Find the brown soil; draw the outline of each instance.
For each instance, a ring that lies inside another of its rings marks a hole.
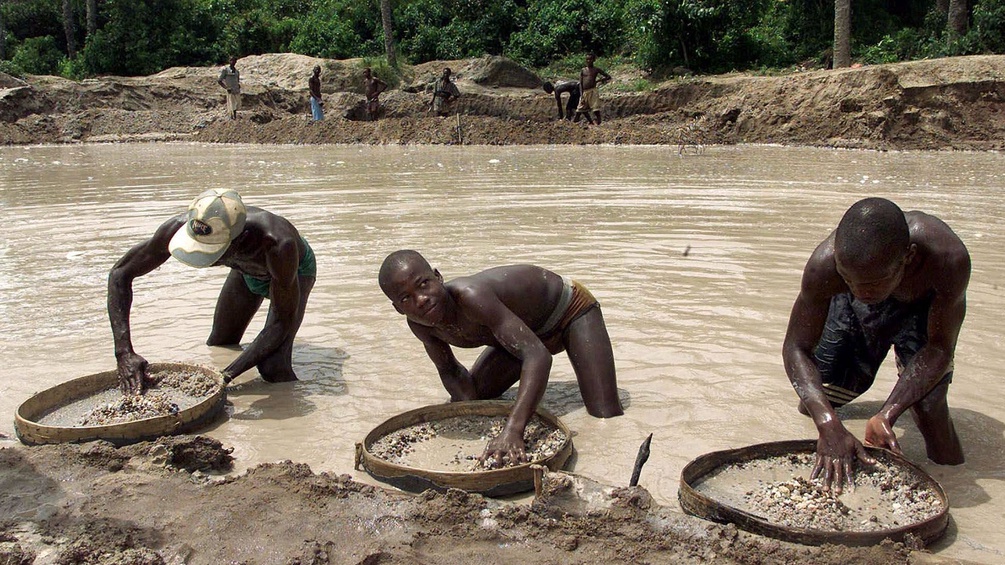
[[[328,564],[580,563],[786,563],[841,564],[942,563],[938,557],[891,542],[868,548],[800,546],[750,534],[679,513],[676,509],[657,506],[643,487],[611,488],[565,473],[548,473],[533,504],[499,501],[457,491],[411,495],[354,482],[349,475],[314,474],[306,465],[288,462],[260,465],[239,476],[221,476],[231,463],[230,452],[217,442],[203,437],[182,436],[117,448],[105,443],[27,447],[8,442],[0,455],[0,563],[33,563],[158,564],[167,563]]]
[[[499,57],[430,63],[410,68],[404,84],[382,95],[384,113],[378,121],[366,122],[359,78],[362,62],[318,59],[292,54],[248,56],[237,63],[242,73],[243,105],[238,121],[227,120],[222,91],[215,82],[219,68],[173,68],[148,77],[105,77],[75,82],[53,77],[31,76],[25,81],[0,75],[0,142],[11,144],[163,140],[254,143],[481,144],[677,144],[682,136],[686,144],[771,143],[885,149],[1005,149],[1005,56],[960,57],[837,70],[812,70],[777,76],[734,75],[674,78],[647,92],[626,92],[636,77],[615,73],[616,83],[602,88],[605,121],[599,128],[555,121],[555,101],[538,87],[541,78]],[[456,107],[459,117],[439,118],[428,116],[428,84],[445,64],[452,67],[463,95]],[[322,66],[327,119],[314,125],[308,122],[307,80],[315,63]]]

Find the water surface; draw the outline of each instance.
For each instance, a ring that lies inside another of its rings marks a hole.
[[[922,439],[908,416],[896,425],[907,455],[943,483],[951,502],[951,529],[934,550],[943,555],[990,563],[1005,561],[1005,536],[998,525],[1005,516],[1005,385],[999,375],[1005,357],[1000,326],[1005,268],[1005,156],[991,153],[889,153],[771,147],[722,147],[682,158],[666,147],[452,147],[226,146],[180,144],[0,147],[0,196],[5,228],[0,235],[0,414],[0,433],[13,437],[13,411],[29,395],[69,379],[114,368],[112,341],[105,309],[107,272],[118,258],[207,187],[237,188],[248,202],[288,217],[315,247],[319,274],[293,357],[301,382],[269,385],[251,370],[231,388],[228,418],[207,433],[232,447],[241,468],[285,458],[308,463],[313,469],[373,480],[353,468],[354,444],[384,420],[403,411],[447,400],[430,361],[376,284],[376,271],[386,254],[401,247],[420,250],[448,279],[500,264],[533,262],[582,281],[599,299],[612,337],[625,416],[604,421],[587,416],[567,357],[557,356],[543,404],[576,432],[573,471],[612,484],[628,484],[639,443],[653,432],[652,453],[639,481],[662,503],[674,507],[681,467],[703,453],[763,442],[816,437],[812,422],[795,412],[796,397],[780,365],[781,342],[804,262],[852,202],[874,194],[938,215],[958,232],[974,256],[967,317],[960,339],[949,402],[969,460],[956,468],[927,463]],[[173,260],[136,281],[132,325],[135,349],[152,362],[179,361],[225,367],[237,352],[204,346],[226,269],[191,269]],[[841,413],[858,437],[896,379],[892,361],[883,368],[873,389]],[[265,321],[262,311],[243,340],[249,343]],[[470,364],[478,350],[461,350],[457,357]]]

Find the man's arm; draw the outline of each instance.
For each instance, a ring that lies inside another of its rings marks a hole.
[[[927,342],[908,363],[881,409],[867,424],[865,439],[867,444],[899,451],[899,446],[891,428],[903,412],[918,402],[934,388],[947,373],[952,362],[958,337],[966,312],[966,289],[968,285],[971,269],[970,256],[962,246],[939,270],[938,281],[928,315]]]
[[[414,335],[422,341],[426,352],[436,368],[444,387],[450,395],[451,401],[474,400],[478,399],[476,389],[468,370],[458,362],[449,345],[431,334],[430,328],[409,321],[408,325]]]
[[[811,478],[822,477],[825,485],[841,492],[843,483],[852,479],[852,464],[855,458],[867,464],[873,463],[860,442],[845,428],[825,395],[821,376],[814,357],[814,351],[825,326],[831,296],[840,291],[842,283],[833,263],[833,246],[830,238],[815,249],[804,270],[800,292],[793,306],[783,346],[783,359],[785,370],[803,406],[812,418],[818,432],[816,459]]]
[[[112,331],[119,383],[124,394],[141,394],[143,390],[143,382],[147,369],[147,361],[135,353],[131,342],[130,315],[133,296],[132,281],[152,271],[169,259],[168,243],[175,232],[183,226],[185,214],[173,218],[161,225],[150,239],[131,248],[111,269],[108,276],[107,309]]]
[[[276,242],[266,248],[266,266],[270,279],[270,309],[265,326],[251,344],[233,361],[223,371],[228,377],[236,377],[256,365],[278,349],[290,335],[296,323],[300,300],[300,289],[298,273],[300,253],[298,245],[299,236],[295,232],[281,235]],[[270,238],[277,237],[270,234]]]
[[[500,345],[522,362],[516,400],[501,434],[490,442],[483,457],[493,457],[501,461],[505,455],[511,462],[525,459],[523,436],[524,431],[544,395],[552,364],[552,355],[533,331],[492,292],[483,288],[467,289],[458,294],[458,300],[466,315],[489,328]]]
[[[598,83],[605,83],[613,80],[611,76],[605,71],[603,69],[597,68],[598,77],[599,77]]]

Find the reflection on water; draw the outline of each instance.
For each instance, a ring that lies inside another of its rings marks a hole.
[[[1005,559],[1005,537],[992,524],[1002,517],[1005,413],[999,402],[1005,387],[995,370],[1005,361],[997,315],[1002,309],[1005,156],[982,153],[885,153],[763,147],[711,148],[702,156],[679,157],[666,147],[292,147],[153,144],[116,146],[17,147],[0,149],[0,200],[6,222],[0,240],[0,354],[6,363],[0,383],[0,410],[9,415],[30,394],[68,379],[115,366],[104,300],[107,271],[116,259],[207,187],[237,188],[249,204],[267,208],[292,220],[318,253],[318,279],[294,353],[298,383],[266,384],[253,371],[238,378],[230,393],[229,417],[208,432],[231,447],[243,467],[284,458],[307,462],[316,471],[359,474],[352,470],[354,444],[390,415],[447,399],[431,363],[376,285],[376,271],[385,254],[400,248],[418,248],[448,279],[500,264],[532,262],[583,281],[599,297],[612,337],[625,416],[603,421],[586,415],[568,359],[557,356],[544,404],[577,433],[574,471],[609,483],[628,484],[638,445],[653,432],[652,454],[639,481],[662,503],[675,506],[680,469],[705,452],[774,440],[816,437],[811,422],[795,413],[796,398],[781,368],[780,343],[804,262],[852,202],[870,194],[890,197],[907,209],[923,209],[944,218],[960,235],[974,255],[968,315],[961,337],[950,401],[969,459],[963,467],[924,466],[944,484],[953,504],[954,528],[936,551],[988,563]],[[225,367],[237,352],[204,346],[225,269],[192,269],[172,260],[136,282],[132,321],[134,346],[151,361],[183,361]],[[884,366],[875,388],[844,411],[851,430],[858,435],[892,386],[893,370]],[[923,442],[908,417],[897,426],[910,459],[925,461]],[[264,322],[262,311],[244,338],[249,342]],[[469,364],[478,351],[462,350],[457,356]],[[12,417],[0,431],[13,436]]]

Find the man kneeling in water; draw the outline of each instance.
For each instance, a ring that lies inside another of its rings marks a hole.
[[[618,397],[612,346],[598,302],[583,285],[533,265],[515,265],[492,268],[470,276],[457,278],[447,282],[417,251],[403,250],[392,253],[382,262],[378,283],[397,311],[407,317],[409,328],[425,347],[453,401],[496,398],[519,381],[515,404],[500,435],[490,441],[481,459],[515,462],[526,461],[523,432],[544,394],[554,354],[566,350],[574,370],[586,408],[592,416],[606,418],[624,413]],[[487,346],[469,371],[457,361],[450,346],[469,348]]]

